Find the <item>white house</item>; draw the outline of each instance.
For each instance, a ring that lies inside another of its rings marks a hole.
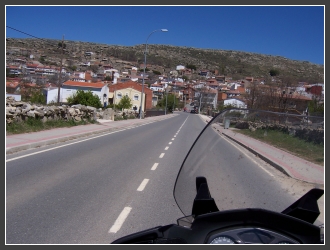
[[[12,94],[6,93],[6,97],[14,97],[15,101],[21,101],[21,95],[19,94]]]
[[[230,105],[234,106],[238,108],[247,108],[247,105],[245,104],[246,103],[238,99],[232,98],[230,99],[228,99],[224,100],[224,105]]]
[[[157,84],[155,83],[150,85],[150,89],[154,91],[164,91],[164,85],[160,84]]]
[[[71,96],[78,90],[88,91],[89,90],[94,94],[96,94],[99,98],[103,106],[103,98],[106,94],[107,99],[106,104],[107,106],[108,104],[109,89],[107,84],[102,82],[98,82],[94,83],[90,82],[82,82],[70,81],[66,81],[60,89],[60,102],[66,103],[67,102],[67,98]],[[58,88],[50,87],[52,88],[46,88],[44,89],[44,93],[46,96],[47,104],[54,102],[56,103],[58,98]]]
[[[226,86],[230,87],[231,90],[237,90],[238,87],[241,87],[241,84],[234,82],[229,84]]]
[[[192,86],[196,89],[200,89],[203,88],[206,84],[206,82],[200,82],[193,85],[195,86]]]
[[[182,65],[178,65],[177,67],[176,65],[176,70],[178,71],[186,69],[184,68],[186,67]]]

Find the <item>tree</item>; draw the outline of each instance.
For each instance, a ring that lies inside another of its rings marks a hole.
[[[40,104],[46,104],[46,98],[43,94],[41,90],[40,90],[38,91],[37,91],[33,93],[32,94],[30,101],[31,103]]]
[[[58,47],[62,47],[62,42],[59,42],[58,45]],[[66,44],[64,42],[63,44],[63,49],[67,48],[66,47]]]
[[[278,69],[271,69],[269,72],[269,74],[272,76],[276,76],[280,74],[278,73],[280,73]]]
[[[212,91],[212,90],[206,87],[202,87],[202,88],[197,89],[198,91],[196,94],[197,98],[195,98],[195,103],[198,103],[198,105],[200,112],[205,111],[211,109],[213,109],[213,104],[215,96],[215,95]]]
[[[173,107],[175,109],[178,105],[179,104],[179,100],[180,99],[176,98],[174,94],[168,94],[167,97],[167,109],[170,111],[172,111]],[[165,110],[166,106],[166,96],[165,96],[160,100],[159,100],[156,106],[160,108],[164,108]]]
[[[319,116],[324,116],[324,103],[321,99],[321,96],[313,95],[312,99],[313,100],[308,103],[308,111],[310,115]]]
[[[191,64],[187,64],[186,67],[187,69],[191,69],[196,70],[196,66]]]
[[[76,65],[73,65],[66,67],[72,71],[76,71],[77,70],[77,66]]]
[[[93,65],[89,66],[89,69],[93,71],[94,74],[95,72],[95,75],[98,71],[99,67],[96,65]]]
[[[86,91],[81,90],[77,90],[73,95],[67,98],[67,101],[69,105],[79,104],[87,106],[91,106],[97,108],[101,108],[102,106],[100,98],[95,94],[93,94],[90,90]]]
[[[112,77],[110,76],[106,76],[104,79],[104,81],[112,81]]]
[[[259,85],[255,82],[252,82],[248,88],[247,87],[246,92],[243,96],[243,99],[245,103],[246,103],[248,108],[253,109],[257,109],[258,107],[258,102],[259,100],[259,105],[262,97],[262,90]]]
[[[131,98],[129,96],[125,96],[123,97],[122,97],[120,101],[116,106],[118,109],[131,109],[133,105]]]
[[[146,67],[145,70],[146,73],[147,72],[151,70]],[[141,72],[143,72],[144,70],[143,68],[138,70]]]

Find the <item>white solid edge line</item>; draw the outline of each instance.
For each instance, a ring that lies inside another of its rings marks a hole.
[[[138,188],[137,191],[143,191],[149,180],[150,179],[144,179]]]
[[[120,230],[121,227],[126,219],[132,208],[130,207],[125,207],[120,214],[111,228],[109,229],[108,233],[115,233]]]
[[[271,173],[257,162],[246,153],[240,148],[236,145],[229,139],[221,135],[223,138],[224,139],[231,144],[240,151],[247,157],[252,161],[259,167],[262,169],[268,174],[273,177],[275,176]]]
[[[6,160],[6,162],[8,162],[13,161],[18,159],[23,158],[34,155],[49,151],[59,148],[65,147],[68,146],[79,143],[90,140],[104,136],[112,134],[123,131],[127,130],[125,129],[121,129],[123,130],[112,131],[114,132],[107,133],[100,135],[92,137],[85,139],[84,139],[74,142],[59,146],[54,147],[47,149],[32,153],[28,154],[13,158]]]
[[[36,152],[30,154],[24,155],[17,157],[6,160],[6,162],[8,162],[13,161],[18,159],[23,158],[37,154],[43,153],[44,152],[51,151],[51,150],[64,147],[78,143],[86,141],[100,137],[107,135],[108,135],[119,132],[129,129],[134,128],[148,124],[152,123],[153,122],[148,122],[150,123],[147,123],[135,126],[136,127],[130,127],[123,129],[100,135],[88,138],[89,139],[78,140],[80,141],[75,142],[60,146],[54,147],[49,149],[43,150]]]

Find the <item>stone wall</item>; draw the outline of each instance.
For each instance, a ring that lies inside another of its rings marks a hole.
[[[309,142],[312,142],[318,144],[323,144],[324,142],[324,127],[319,126],[315,128],[316,127],[301,125],[297,126],[293,126],[281,124],[273,123],[256,122],[248,121],[241,121],[237,121],[231,122],[231,124],[235,124],[235,128],[244,129],[249,129],[252,131],[259,129],[278,130],[289,134]]]
[[[44,105],[32,104],[28,102],[17,101],[12,97],[6,97],[6,125],[15,122],[21,122],[26,120],[30,117],[33,118],[40,119],[44,122],[51,120],[57,120],[59,119],[68,121],[69,120],[73,120],[78,122],[82,120],[91,120],[104,119],[108,120],[123,119],[125,115],[127,117],[131,117],[135,116],[135,112],[132,110],[126,110],[123,112],[114,112],[111,108],[104,110],[93,107],[78,104],[70,106],[68,105],[59,105],[61,106],[51,105],[52,106]]]

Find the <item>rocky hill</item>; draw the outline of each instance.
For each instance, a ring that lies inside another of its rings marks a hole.
[[[189,47],[184,47],[165,45],[156,45],[148,44],[147,64],[147,68],[164,73],[168,72],[175,69],[177,65],[192,65],[196,67],[192,75],[189,76],[190,79],[200,79],[198,72],[203,69],[209,70],[216,74],[230,76],[234,79],[240,79],[249,76],[256,78],[268,78],[270,70],[275,70],[279,73],[279,77],[294,79],[296,81],[303,81],[311,83],[324,82],[324,65],[313,64],[307,61],[302,61],[292,60],[279,56],[261,54],[227,50],[202,49]],[[105,65],[109,65],[121,71],[124,71],[134,66],[141,69],[144,61],[144,44],[133,46],[124,46],[92,43],[88,42],[74,41],[64,41],[64,46],[63,65],[69,69],[83,70],[87,67],[82,65],[89,62],[95,67],[99,68]],[[61,59],[61,40],[43,39],[36,39],[28,38],[24,39],[12,38],[6,38],[6,52],[8,61],[18,56],[25,57],[30,59],[30,55],[34,55],[34,60],[42,61],[45,65],[60,65]],[[90,55],[85,52],[92,52]]]

